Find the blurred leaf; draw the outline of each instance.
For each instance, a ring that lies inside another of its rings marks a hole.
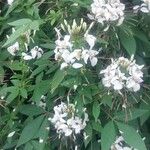
[[[27,90],[23,88],[20,88],[20,94],[23,98],[27,98]]]
[[[51,84],[51,92],[53,93],[57,88],[63,80],[65,76],[65,72],[64,71],[59,69],[59,71],[58,69],[54,76]]]
[[[17,39],[18,38],[25,33],[25,30],[26,32],[29,28],[29,25],[28,24],[23,26],[22,26],[18,28],[15,32],[11,34],[9,38],[3,46],[4,47],[9,45],[15,42]]]
[[[3,68],[3,67],[0,66],[0,82],[3,82],[4,78],[5,72]]]
[[[114,125],[112,121],[108,122],[102,130],[101,137],[101,146],[102,150],[110,150],[111,145],[112,145],[115,140],[116,136],[116,133]]]
[[[31,100],[36,102],[38,104],[40,100],[42,95],[45,95],[48,91],[49,89],[50,91],[50,87],[51,81],[49,80],[44,80],[40,82],[41,83],[36,84],[34,89],[33,96],[32,95]]]
[[[44,113],[44,110],[42,108],[35,105],[31,105],[27,104],[29,105],[24,105],[20,106],[18,111],[23,114],[31,117],[34,116],[40,115],[40,114]]]
[[[137,149],[140,150],[147,150],[143,140],[142,139],[139,134],[135,129],[125,124],[117,122],[119,123],[117,123],[119,130],[123,132],[122,135],[124,139],[127,143],[128,144],[132,147]]]
[[[40,128],[42,121],[43,123],[44,116],[42,116],[44,115],[40,116],[28,123],[23,130],[18,141],[17,146],[18,147],[23,144],[24,144],[29,141],[33,138]]]
[[[96,122],[97,122],[98,116],[99,118],[100,110],[100,106],[98,102],[96,100],[93,104],[93,107],[92,112]]]
[[[10,87],[6,88],[7,92],[10,93],[7,98],[6,101],[7,99],[7,104],[11,103],[19,94],[19,88],[14,86],[12,87]]]
[[[133,36],[133,35],[125,33],[125,32],[120,31],[119,34],[120,41],[123,46],[126,50],[130,56],[135,54],[136,50],[136,42]]]
[[[28,18],[24,18],[22,19],[21,19],[8,23],[9,25],[14,26],[21,26],[32,23],[32,20]]]
[[[122,120],[125,120],[126,117],[128,120],[129,121],[136,119],[139,117],[140,117],[149,112],[148,108],[147,110],[145,109],[138,109],[134,108],[129,111],[127,112],[122,111],[118,112],[117,113],[115,116],[116,119],[124,121]]]

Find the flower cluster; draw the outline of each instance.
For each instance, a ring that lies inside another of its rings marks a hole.
[[[150,11],[150,1],[148,0],[143,0],[143,3],[140,5],[138,5],[134,6],[133,10],[136,12],[140,10],[141,11],[144,13],[149,13]]]
[[[29,53],[24,53],[23,51],[22,55],[24,60],[29,60],[37,58],[37,59],[41,58],[43,54],[43,50],[37,46],[34,47],[34,49],[33,47]]]
[[[21,54],[24,60],[29,60],[37,58],[37,59],[41,58],[41,57],[43,54],[44,53],[42,49],[37,46],[34,46],[36,47],[32,48],[30,52],[25,52],[27,53],[23,52],[21,53],[23,54]],[[20,48],[19,43],[17,40],[16,42],[7,48],[7,50],[11,55],[16,56],[16,55],[18,52]],[[26,50],[27,51],[28,51],[28,45],[30,42],[30,38],[34,43],[34,41],[31,37],[31,30],[26,31],[23,35],[25,37],[26,41],[25,43],[24,41],[24,47]],[[14,30],[16,29],[12,28],[12,34],[16,31]],[[10,38],[7,34],[7,39],[8,39]],[[36,33],[35,29],[33,35],[35,35],[35,31]]]
[[[125,6],[124,4],[119,1],[121,0],[93,0],[93,3],[91,5],[92,16],[91,14],[88,14],[88,17],[93,20],[95,20],[102,24],[103,26],[105,22],[107,23],[116,21],[114,22],[116,22],[118,26],[122,24],[124,19],[124,14]]]
[[[122,136],[118,136],[120,137],[117,137],[115,142],[114,143],[111,147],[111,150],[137,150],[135,149],[134,149],[126,145],[125,144],[124,138]]]
[[[87,27],[86,23],[81,20],[81,22],[79,26],[77,25],[76,21],[74,21],[72,27],[65,22],[66,27],[67,25],[67,30],[69,33],[63,36],[61,35],[60,30],[59,31],[56,27],[55,29],[58,39],[55,41],[56,47],[54,51],[55,55],[55,60],[60,61],[62,62],[61,67],[61,69],[64,69],[66,67],[71,66],[74,68],[79,68],[83,67],[83,65],[88,63],[88,59],[90,61],[92,66],[94,66],[96,65],[98,60],[96,56],[98,55],[99,51],[93,50],[94,45],[95,47],[96,37],[88,33],[92,25],[91,23],[90,27],[85,31],[85,30]],[[74,38],[75,35],[79,35],[82,29],[83,29],[84,33],[83,37],[81,37],[83,43],[85,43],[85,45],[84,46],[79,44],[77,44],[77,42],[78,38]],[[61,25],[63,30],[65,30],[65,26]],[[88,43],[88,48],[83,47],[86,46]]]
[[[119,90],[118,91],[124,88],[127,88],[128,90],[136,92],[140,90],[140,85],[143,81],[143,73],[141,69],[143,68],[143,65],[138,65],[133,58],[133,55],[129,61],[127,58],[121,57],[119,59],[115,60],[112,59],[112,63],[106,69],[101,71],[100,74],[104,74],[104,79],[103,77],[102,82],[105,87],[112,88],[115,90]]]
[[[84,119],[81,118],[77,116],[77,112],[75,108],[75,106],[74,104],[70,104],[66,105],[65,103],[61,102],[61,104],[57,106],[54,107],[54,111],[55,113],[53,117],[54,118],[49,118],[50,121],[54,124],[55,128],[61,137],[61,135],[69,136],[79,134],[81,133],[81,129],[82,131],[86,126],[86,124],[88,120],[88,115],[85,111],[85,109],[83,110],[84,114]]]

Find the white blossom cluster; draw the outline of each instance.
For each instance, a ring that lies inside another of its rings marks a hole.
[[[124,88],[127,88],[128,90],[136,92],[140,90],[140,85],[143,81],[143,76],[142,67],[143,69],[144,65],[139,65],[135,63],[137,62],[133,59],[133,55],[130,60],[126,58],[122,57],[119,57],[119,59],[115,60],[112,59],[112,63],[104,70],[101,71],[100,74],[104,74],[104,76],[102,80],[103,85],[108,88],[112,88],[119,91]]]
[[[31,49],[29,53],[24,53],[23,51],[22,55],[24,60],[29,60],[37,58],[38,59],[42,57],[43,53],[44,53],[42,49],[37,46],[35,46],[35,47]]]
[[[124,144],[125,142],[123,137],[122,136],[118,136],[120,137],[117,137],[115,142],[114,143],[111,147],[111,150],[137,150],[132,148],[128,146],[127,146]]]
[[[124,20],[124,14],[125,6],[124,4],[119,1],[121,0],[93,0],[93,3],[91,5],[91,10],[92,14],[88,14],[88,17],[93,20],[95,20],[102,24],[103,26],[104,24],[105,23],[114,22],[118,23],[116,25],[118,26],[122,24]]]
[[[150,11],[150,0],[141,0],[144,2],[140,5],[139,5],[134,6],[133,10],[136,12],[138,11],[142,11],[144,13],[149,13]]]
[[[98,60],[96,56],[98,55],[99,51],[95,50],[93,50],[94,45],[95,47],[96,37],[88,33],[90,29],[87,29],[84,34],[82,39],[84,39],[84,42],[87,43],[88,47],[89,48],[82,47],[76,48],[75,43],[75,42],[72,37],[76,33],[80,34],[79,33],[83,27],[84,31],[86,28],[86,22],[85,24],[82,20],[81,22],[79,26],[78,26],[76,22],[74,20],[72,27],[66,23],[67,29],[69,33],[63,36],[61,35],[60,30],[59,31],[56,27],[55,29],[58,39],[55,41],[56,47],[54,51],[55,55],[55,60],[63,62],[61,64],[60,70],[61,69],[63,69],[69,66],[71,66],[76,69],[79,68],[83,67],[83,65],[88,63],[88,59],[90,62],[92,67],[96,65]],[[64,26],[62,26],[62,27],[65,31]]]
[[[84,119],[81,118],[76,115],[77,113],[76,109],[75,111],[75,106],[74,104],[70,104],[66,105],[65,103],[61,102],[62,103],[54,107],[54,114],[53,118],[49,118],[50,121],[54,124],[55,128],[57,131],[57,132],[60,136],[63,135],[67,137],[68,136],[79,134],[81,133],[81,129],[82,131],[86,126],[88,119],[88,115],[85,111],[85,108],[83,111],[84,115]]]
[[[30,51],[31,52],[21,52],[23,53],[21,54],[24,60],[29,60],[38,58],[36,59],[38,59],[42,57],[43,53],[44,53],[42,49],[37,46],[33,47]],[[18,52],[20,48],[19,43],[17,40],[16,42],[7,48],[7,50],[11,55],[16,56],[16,55]],[[31,31],[29,30],[22,35],[25,36],[27,43],[25,41],[24,46],[26,50],[27,51],[29,51],[28,48],[28,44],[30,43],[30,39],[34,40],[29,36],[31,35]],[[12,28],[12,34],[16,31],[14,30],[16,29]],[[10,38],[7,34],[7,39],[8,39]],[[34,31],[34,35],[35,33],[37,31]]]

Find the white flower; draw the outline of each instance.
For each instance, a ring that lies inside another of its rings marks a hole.
[[[134,58],[133,60],[133,56],[132,55],[130,60],[127,60],[129,59],[123,57],[119,57],[118,60],[112,60],[112,64],[111,64],[105,69],[100,72],[100,74],[104,74],[104,77],[102,78],[102,82],[105,87],[109,88],[113,88],[115,90],[119,91],[124,88],[128,88],[126,89],[136,92],[139,90],[140,90],[140,85],[143,81],[143,72],[140,70],[145,66],[141,65],[141,66],[136,64]]]
[[[13,0],[7,0],[7,2],[9,5],[13,5],[11,4],[15,1]]]
[[[30,52],[29,53],[29,54],[23,52],[22,55],[24,60],[29,60],[37,58],[37,59],[41,58],[43,54],[43,50],[37,46],[33,47],[35,48],[32,48]]]
[[[65,19],[64,22],[65,26],[61,24],[62,29],[66,32],[65,25],[70,35],[66,35],[62,36],[59,29],[55,28],[55,29],[58,38],[55,42],[56,46],[54,51],[55,55],[55,60],[59,61],[61,62],[61,66],[60,69],[63,69],[68,67],[69,66],[76,69],[82,68],[85,65],[83,64],[87,64],[87,61],[90,60],[91,64],[91,66],[95,66],[97,64],[98,58],[97,60],[98,51],[92,49],[94,46],[97,38],[92,35],[87,33],[90,31],[90,30],[93,24],[93,22],[85,32],[86,27],[87,29],[86,23],[85,25],[82,18],[79,27],[74,19],[72,26],[69,25]],[[81,31],[81,29],[84,30],[85,33],[83,34],[85,42],[87,42],[89,46],[89,49],[84,50],[84,46],[80,48],[81,47],[77,48],[76,47],[74,43],[76,42],[72,39],[73,34]]]
[[[9,133],[7,137],[9,137],[9,138],[13,136],[15,133],[15,131],[14,131],[10,133]]]
[[[61,40],[59,39],[55,41],[57,48],[58,49],[65,49],[73,47],[72,46],[72,44],[70,42],[70,35],[65,35],[64,38],[64,40]]]
[[[38,59],[42,57],[43,51],[42,49],[37,46],[36,46],[32,49],[31,50],[31,55],[33,59],[37,58]]]
[[[120,137],[117,137],[115,142],[114,143],[111,147],[111,150],[137,150],[133,148],[125,145],[125,142],[123,137],[122,136],[118,136]]]
[[[111,84],[112,82],[114,90],[121,90],[123,87],[123,82],[116,79],[112,79]]]
[[[88,34],[86,34],[84,35],[86,40],[90,47],[91,50],[93,47],[94,47],[96,39],[96,37],[93,37],[95,36]]]
[[[24,60],[31,60],[32,58],[33,57],[23,52],[22,55]]]
[[[73,134],[73,135],[78,134],[85,128],[86,124],[86,123],[88,120],[88,116],[86,112],[84,110],[83,114],[84,112],[84,119],[80,118],[77,116],[76,115],[77,111],[75,110],[75,106],[74,104],[70,104],[66,105],[65,103],[61,103],[60,105],[54,107],[54,111],[55,113],[53,117],[54,118],[50,118],[47,120],[49,120],[54,124],[55,128],[59,134],[60,135],[69,136]]]
[[[83,65],[79,63],[75,63],[71,66],[76,69],[83,67]]]
[[[67,67],[68,67],[68,64],[64,62],[61,64],[60,70],[62,70]]]
[[[82,55],[82,49],[76,49],[72,52],[72,56],[76,58],[78,60],[80,60]]]
[[[0,99],[3,100],[4,100],[5,96],[1,96]]]
[[[144,2],[140,5],[137,5],[133,7],[133,10],[136,12],[140,11],[139,10],[144,13],[149,13],[150,11],[150,1],[148,0],[141,0]]]
[[[117,23],[117,25],[121,25],[124,19],[124,12],[125,6],[124,4],[119,1],[121,0],[107,0],[109,1],[101,0],[93,0],[93,4],[92,2],[91,7],[92,15],[87,14],[89,15],[87,16],[91,19],[93,19],[97,21],[103,25],[106,22],[111,22],[116,21]]]
[[[39,140],[39,143],[43,143],[44,141],[41,137]]]
[[[19,51],[19,43],[17,42],[7,48],[7,50],[11,55],[15,56],[17,51]]]
[[[132,91],[136,92],[140,90],[140,84],[137,82],[132,78],[128,79],[126,83],[126,87]]]
[[[82,57],[85,63],[87,64],[88,58],[90,61],[92,66],[95,66],[96,65],[98,60],[96,56],[97,56],[99,52],[94,50],[85,50],[87,49],[83,50],[82,55]]]

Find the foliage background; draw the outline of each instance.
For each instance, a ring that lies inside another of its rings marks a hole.
[[[39,150],[56,149],[73,149],[72,145],[76,144],[80,145],[80,149],[95,150],[99,150],[101,143],[97,141],[104,137],[101,142],[106,146],[105,150],[112,144],[113,134],[118,134],[118,128],[126,131],[127,135],[126,140],[129,145],[139,145],[139,150],[144,150],[139,135],[146,137],[145,142],[148,150],[150,147],[150,122],[149,118],[150,114],[150,82],[149,78],[150,40],[150,15],[140,14],[137,15],[132,13],[132,8],[139,0],[126,0],[126,18],[123,24],[119,27],[111,27],[109,31],[103,32],[101,25],[95,25],[93,32],[98,38],[98,46],[103,48],[98,64],[94,69],[89,66],[85,69],[77,70],[69,69],[65,71],[60,71],[59,65],[54,59],[53,51],[55,47],[54,42],[56,38],[54,27],[59,27],[65,18],[70,24],[74,18],[79,21],[81,17],[90,24],[87,14],[90,10],[91,0],[16,0],[12,6],[9,6],[5,0],[0,1],[1,17],[0,15],[0,48],[1,52],[0,57],[0,95],[6,98],[0,100],[0,148],[5,149],[15,149],[16,145],[20,149],[28,150],[33,149]],[[145,65],[144,72],[144,82],[142,90],[135,94],[127,92],[128,102],[127,114],[120,106],[124,98],[120,97],[117,93],[110,93],[108,96],[108,91],[103,87],[100,79],[99,72],[104,67],[111,62],[104,58],[124,56],[130,57],[131,54],[135,54],[137,62]],[[89,136],[86,140],[82,141],[82,135],[78,137],[77,143],[67,143],[67,147],[64,141],[59,141],[54,129],[47,120],[53,113],[53,107],[62,100],[66,102],[66,96],[71,88],[70,98],[73,103],[77,101],[79,111],[84,105],[87,108],[90,120],[85,131]],[[23,61],[19,56],[12,57],[7,50],[7,46],[19,39],[21,44],[26,40],[22,34],[29,29],[38,30],[33,38],[35,42],[30,44],[29,47],[38,46],[44,50],[44,54],[41,59],[28,62]],[[11,37],[10,41],[6,43],[6,34],[10,35],[12,26],[15,26],[17,30]],[[39,106],[42,95],[46,95],[46,110]],[[19,25],[9,23],[21,19],[26,18],[31,20],[28,22],[21,21]],[[14,136],[10,138],[7,137],[11,131],[16,131]],[[79,86],[76,91],[72,90],[75,84]],[[39,143],[39,138],[45,139],[43,144]],[[78,6],[72,5],[78,2]],[[49,131],[44,128],[50,127]],[[139,129],[139,134],[135,132]],[[122,121],[122,124],[117,123]]]

